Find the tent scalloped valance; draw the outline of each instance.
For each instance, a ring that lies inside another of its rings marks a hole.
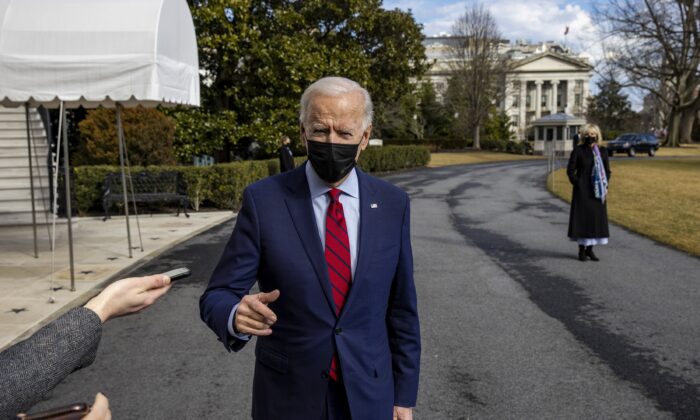
[[[117,102],[125,106],[199,105],[199,73],[195,30],[186,0],[54,0],[0,0],[0,104],[7,106],[22,105],[56,107],[63,100],[68,108],[105,106],[113,107]]]

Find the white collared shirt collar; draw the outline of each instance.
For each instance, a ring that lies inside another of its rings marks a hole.
[[[317,174],[308,160],[305,169],[309,187],[309,189],[312,200],[317,197],[326,194],[331,189]],[[343,193],[355,198],[359,198],[359,184],[356,169],[353,168],[343,183],[336,188],[340,189]]]

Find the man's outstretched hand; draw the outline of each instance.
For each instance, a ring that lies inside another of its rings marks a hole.
[[[266,293],[260,293],[253,295],[247,295],[243,297],[235,313],[234,328],[236,332],[243,334],[248,334],[258,336],[266,336],[272,334],[271,326],[278,320],[274,312],[268,308],[268,304],[274,302],[280,297],[280,290],[273,290],[272,292]]]

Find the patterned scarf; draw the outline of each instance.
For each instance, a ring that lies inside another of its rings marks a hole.
[[[592,176],[592,180],[594,189],[595,197],[604,203],[606,198],[608,187],[608,182],[600,151],[597,144],[593,144],[594,166]]]

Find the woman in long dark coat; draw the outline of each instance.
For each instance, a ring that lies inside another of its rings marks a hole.
[[[600,260],[593,251],[594,245],[604,245],[608,243],[609,233],[606,203],[608,181],[611,175],[608,159],[607,148],[598,146],[602,136],[600,130],[595,124],[585,124],[579,131],[581,141],[572,151],[567,168],[567,175],[573,186],[573,195],[572,199],[568,233],[569,238],[579,244],[579,260],[585,261],[589,258],[594,261]]]

